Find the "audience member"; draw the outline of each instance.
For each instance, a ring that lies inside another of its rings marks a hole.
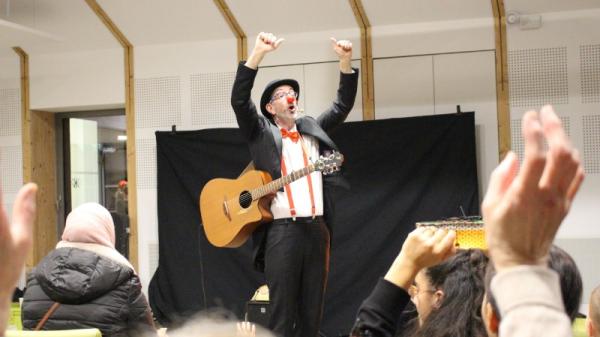
[[[24,328],[49,330],[98,328],[104,337],[119,336],[128,336],[141,331],[153,332],[154,328],[151,312],[145,297],[142,293],[140,281],[129,261],[115,250],[115,234],[112,218],[108,210],[96,203],[87,203],[76,208],[68,215],[62,239],[57,245],[36,267],[29,276],[22,309],[23,324]],[[44,322],[40,323],[47,313],[50,317]]]
[[[454,231],[437,230],[430,228],[419,227],[408,235],[399,254],[394,261],[383,279],[379,280],[375,288],[370,295],[362,304],[359,310],[355,324],[350,336],[394,336],[397,322],[404,308],[411,298],[409,291],[417,275],[423,269],[437,264],[445,260],[454,253],[454,242],[456,235]],[[425,314],[424,306],[420,309]]]
[[[559,276],[560,285],[563,302],[567,314],[572,323],[578,315],[582,297],[583,289],[583,282],[577,265],[571,256],[561,248],[555,245],[552,245],[549,252],[548,267],[553,270],[556,271]]]
[[[573,323],[579,312],[579,304],[580,306],[583,287],[582,280],[579,271],[575,262],[568,253],[556,245],[552,245],[549,252],[548,267],[557,273],[559,277],[562,300],[565,310],[571,321]],[[482,316],[484,320],[488,336],[493,337],[498,336],[498,326],[500,319],[494,298],[491,296],[490,287],[491,280],[496,273],[492,264],[490,264],[486,272],[485,281],[486,294],[482,306]]]
[[[544,106],[540,112],[530,111],[524,115],[522,123],[525,151],[523,163],[520,168],[516,155],[510,152],[492,174],[482,206],[489,255],[497,272],[491,282],[491,293],[498,308],[499,324],[498,329],[500,337],[519,336],[572,336],[571,327],[562,302],[558,274],[547,266],[549,250],[560,225],[568,212],[584,176],[577,152],[570,143],[552,107]],[[548,151],[544,151],[544,138],[548,144]]]
[[[419,327],[413,336],[434,337],[450,336],[459,337],[487,337],[481,314],[481,308],[484,292],[483,280],[488,260],[481,250],[475,249],[473,250],[462,250],[447,261],[423,270],[417,275],[411,296],[419,314]]]

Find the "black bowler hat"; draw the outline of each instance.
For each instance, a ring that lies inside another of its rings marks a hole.
[[[284,85],[288,85],[292,87],[299,97],[299,85],[297,81],[293,79],[277,79],[279,80],[274,80],[268,83],[263,92],[261,97],[260,106],[261,111],[265,117],[272,120],[272,115],[267,111],[266,106],[270,101],[274,90],[278,87]]]

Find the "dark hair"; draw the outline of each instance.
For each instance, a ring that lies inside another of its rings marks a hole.
[[[579,308],[581,303],[583,287],[581,275],[575,262],[569,254],[561,248],[553,244],[550,249],[549,256],[548,266],[559,274],[561,292],[566,312],[572,323],[579,312]]]
[[[455,337],[483,337],[487,335],[481,315],[481,308],[484,292],[483,278],[488,259],[481,250],[474,249],[472,250],[462,250],[448,260],[438,265],[426,269],[425,274],[434,288],[440,288],[444,293],[440,307],[430,313],[420,328],[416,332],[415,336],[434,337],[450,336]]]
[[[501,319],[501,313],[494,297],[491,291],[491,282],[493,278],[496,274],[496,271],[493,263],[489,263],[486,269],[484,280],[485,293],[487,298],[487,302],[491,305],[496,317],[500,321]]]
[[[583,288],[581,275],[575,262],[569,254],[561,248],[555,245],[552,245],[549,252],[548,267],[558,273],[561,290],[561,294],[566,312],[572,323],[579,313],[579,308],[581,301]],[[490,288],[492,278],[497,274],[492,263],[490,263],[486,272],[485,281],[485,285],[488,303],[489,301],[499,321],[501,318],[500,313]]]

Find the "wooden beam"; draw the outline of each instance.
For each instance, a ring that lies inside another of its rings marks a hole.
[[[507,44],[506,21],[505,15],[504,0],[491,0],[494,17],[495,41],[496,86],[497,98],[498,145],[499,151],[499,159],[502,160],[511,148],[510,114],[509,99],[508,74],[508,59]]]
[[[213,0],[215,4],[219,10],[229,26],[231,30],[236,37],[237,41],[238,62],[240,62],[247,59],[248,55],[247,46],[247,39],[246,35],[228,6],[224,0]]]
[[[130,232],[129,239],[129,259],[135,268],[138,269],[138,230],[137,207],[137,183],[135,141],[135,123],[134,68],[134,53],[133,46],[121,31],[114,23],[107,14],[95,0],[86,0],[86,2],[92,10],[105,25],[121,45],[124,51],[124,70],[125,92],[125,107],[127,128],[127,169],[128,191],[128,207]]]
[[[34,242],[26,263],[27,271],[32,268],[49,252],[54,248],[57,242],[56,209],[55,205],[56,191],[55,179],[56,175],[55,130],[54,113],[30,110],[29,71],[29,65],[28,54],[20,47],[12,48],[19,56],[20,60],[21,114],[23,177],[23,182],[34,182],[38,185],[36,218],[33,226]]]
[[[372,120],[375,118],[374,97],[373,61],[372,53],[371,30],[371,26],[363,6],[362,4],[362,0],[349,0],[351,6],[357,23],[359,26],[361,34],[361,68],[362,88],[363,110],[363,120]]]
[[[37,203],[36,207],[37,211],[34,232],[34,241],[33,262],[36,264],[52,250],[54,249],[58,240],[57,234],[56,211],[56,151],[55,146],[56,137],[55,116],[53,113],[41,111],[30,111],[31,121],[30,129],[32,141],[31,156],[32,171],[31,173],[32,181],[36,182],[38,186]]]
[[[88,5],[92,10],[104,24],[106,27],[113,35],[121,45],[124,48],[133,46],[131,44],[125,36],[119,29],[116,25],[108,15],[97,2],[96,0],[85,0]]]

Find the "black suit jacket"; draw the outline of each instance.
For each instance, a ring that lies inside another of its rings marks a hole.
[[[250,153],[256,169],[268,172],[274,180],[281,177],[281,168],[282,138],[278,127],[270,120],[257,111],[255,104],[251,101],[251,92],[257,71],[239,63],[231,97],[231,103],[242,134],[248,142]],[[300,133],[315,137],[319,142],[319,153],[325,154],[334,150],[340,151],[327,133],[344,121],[352,108],[356,97],[358,78],[358,69],[354,69],[354,73],[350,74],[341,73],[337,96],[332,105],[316,119],[309,116],[301,117],[296,120],[297,129]],[[348,187],[346,182],[339,173],[325,176],[323,180],[324,213],[328,228],[332,233],[331,221],[327,221],[333,215],[333,204],[331,198],[334,187]],[[263,259],[264,237],[266,226],[261,226],[253,233],[255,266],[260,270],[264,268]]]

